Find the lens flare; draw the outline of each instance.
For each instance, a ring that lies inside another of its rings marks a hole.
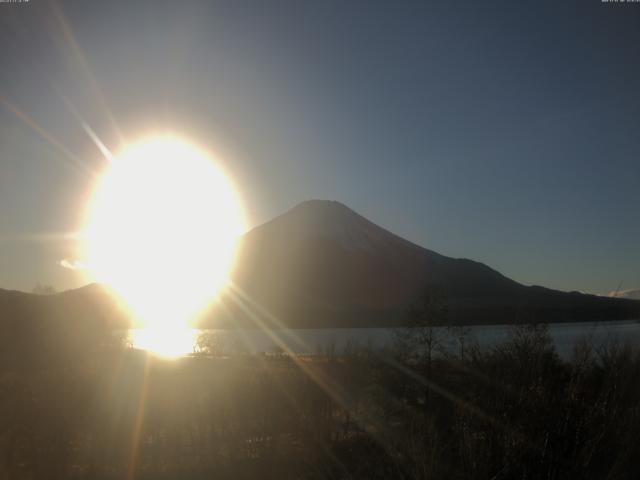
[[[213,299],[225,283],[235,255],[237,240],[244,230],[244,218],[238,195],[230,181],[206,153],[190,144],[175,138],[159,137],[135,144],[113,159],[99,180],[87,213],[84,248],[88,268],[94,280],[109,286],[130,309],[137,324],[146,330],[144,345],[139,345],[150,350],[172,350],[170,337],[175,336],[175,342],[185,344],[183,336],[174,333],[188,328],[198,311]]]

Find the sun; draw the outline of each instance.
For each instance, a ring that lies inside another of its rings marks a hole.
[[[94,279],[110,287],[130,309],[137,325],[146,330],[144,349],[176,352],[171,337],[175,334],[176,342],[184,343],[184,331],[190,327],[195,316],[224,286],[235,255],[237,240],[244,230],[244,218],[238,194],[229,179],[208,154],[190,143],[171,137],[156,137],[131,145],[113,159],[100,177],[87,211],[84,235],[84,246],[88,269]]]

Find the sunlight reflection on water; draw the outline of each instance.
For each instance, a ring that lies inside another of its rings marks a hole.
[[[187,355],[193,353],[200,332],[199,330],[183,328],[182,329],[160,328],[142,328],[129,330],[129,340],[133,348],[144,350],[165,358],[175,358]]]

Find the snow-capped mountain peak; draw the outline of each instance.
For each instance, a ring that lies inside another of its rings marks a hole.
[[[311,239],[329,240],[340,246],[347,251],[362,251],[371,253],[378,252],[398,243],[407,244],[411,243],[372,223],[340,202],[325,200],[309,200],[299,204],[284,214],[270,222],[274,226],[287,232],[291,240],[298,240],[305,241]]]

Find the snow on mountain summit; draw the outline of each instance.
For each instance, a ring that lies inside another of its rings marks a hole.
[[[327,200],[309,200],[299,204],[278,218],[274,219],[273,223],[288,232],[292,239],[305,240],[312,238],[331,240],[346,250],[353,251],[365,251],[371,253],[388,248],[398,243],[408,244],[409,242],[376,225],[352,210],[340,202]]]

